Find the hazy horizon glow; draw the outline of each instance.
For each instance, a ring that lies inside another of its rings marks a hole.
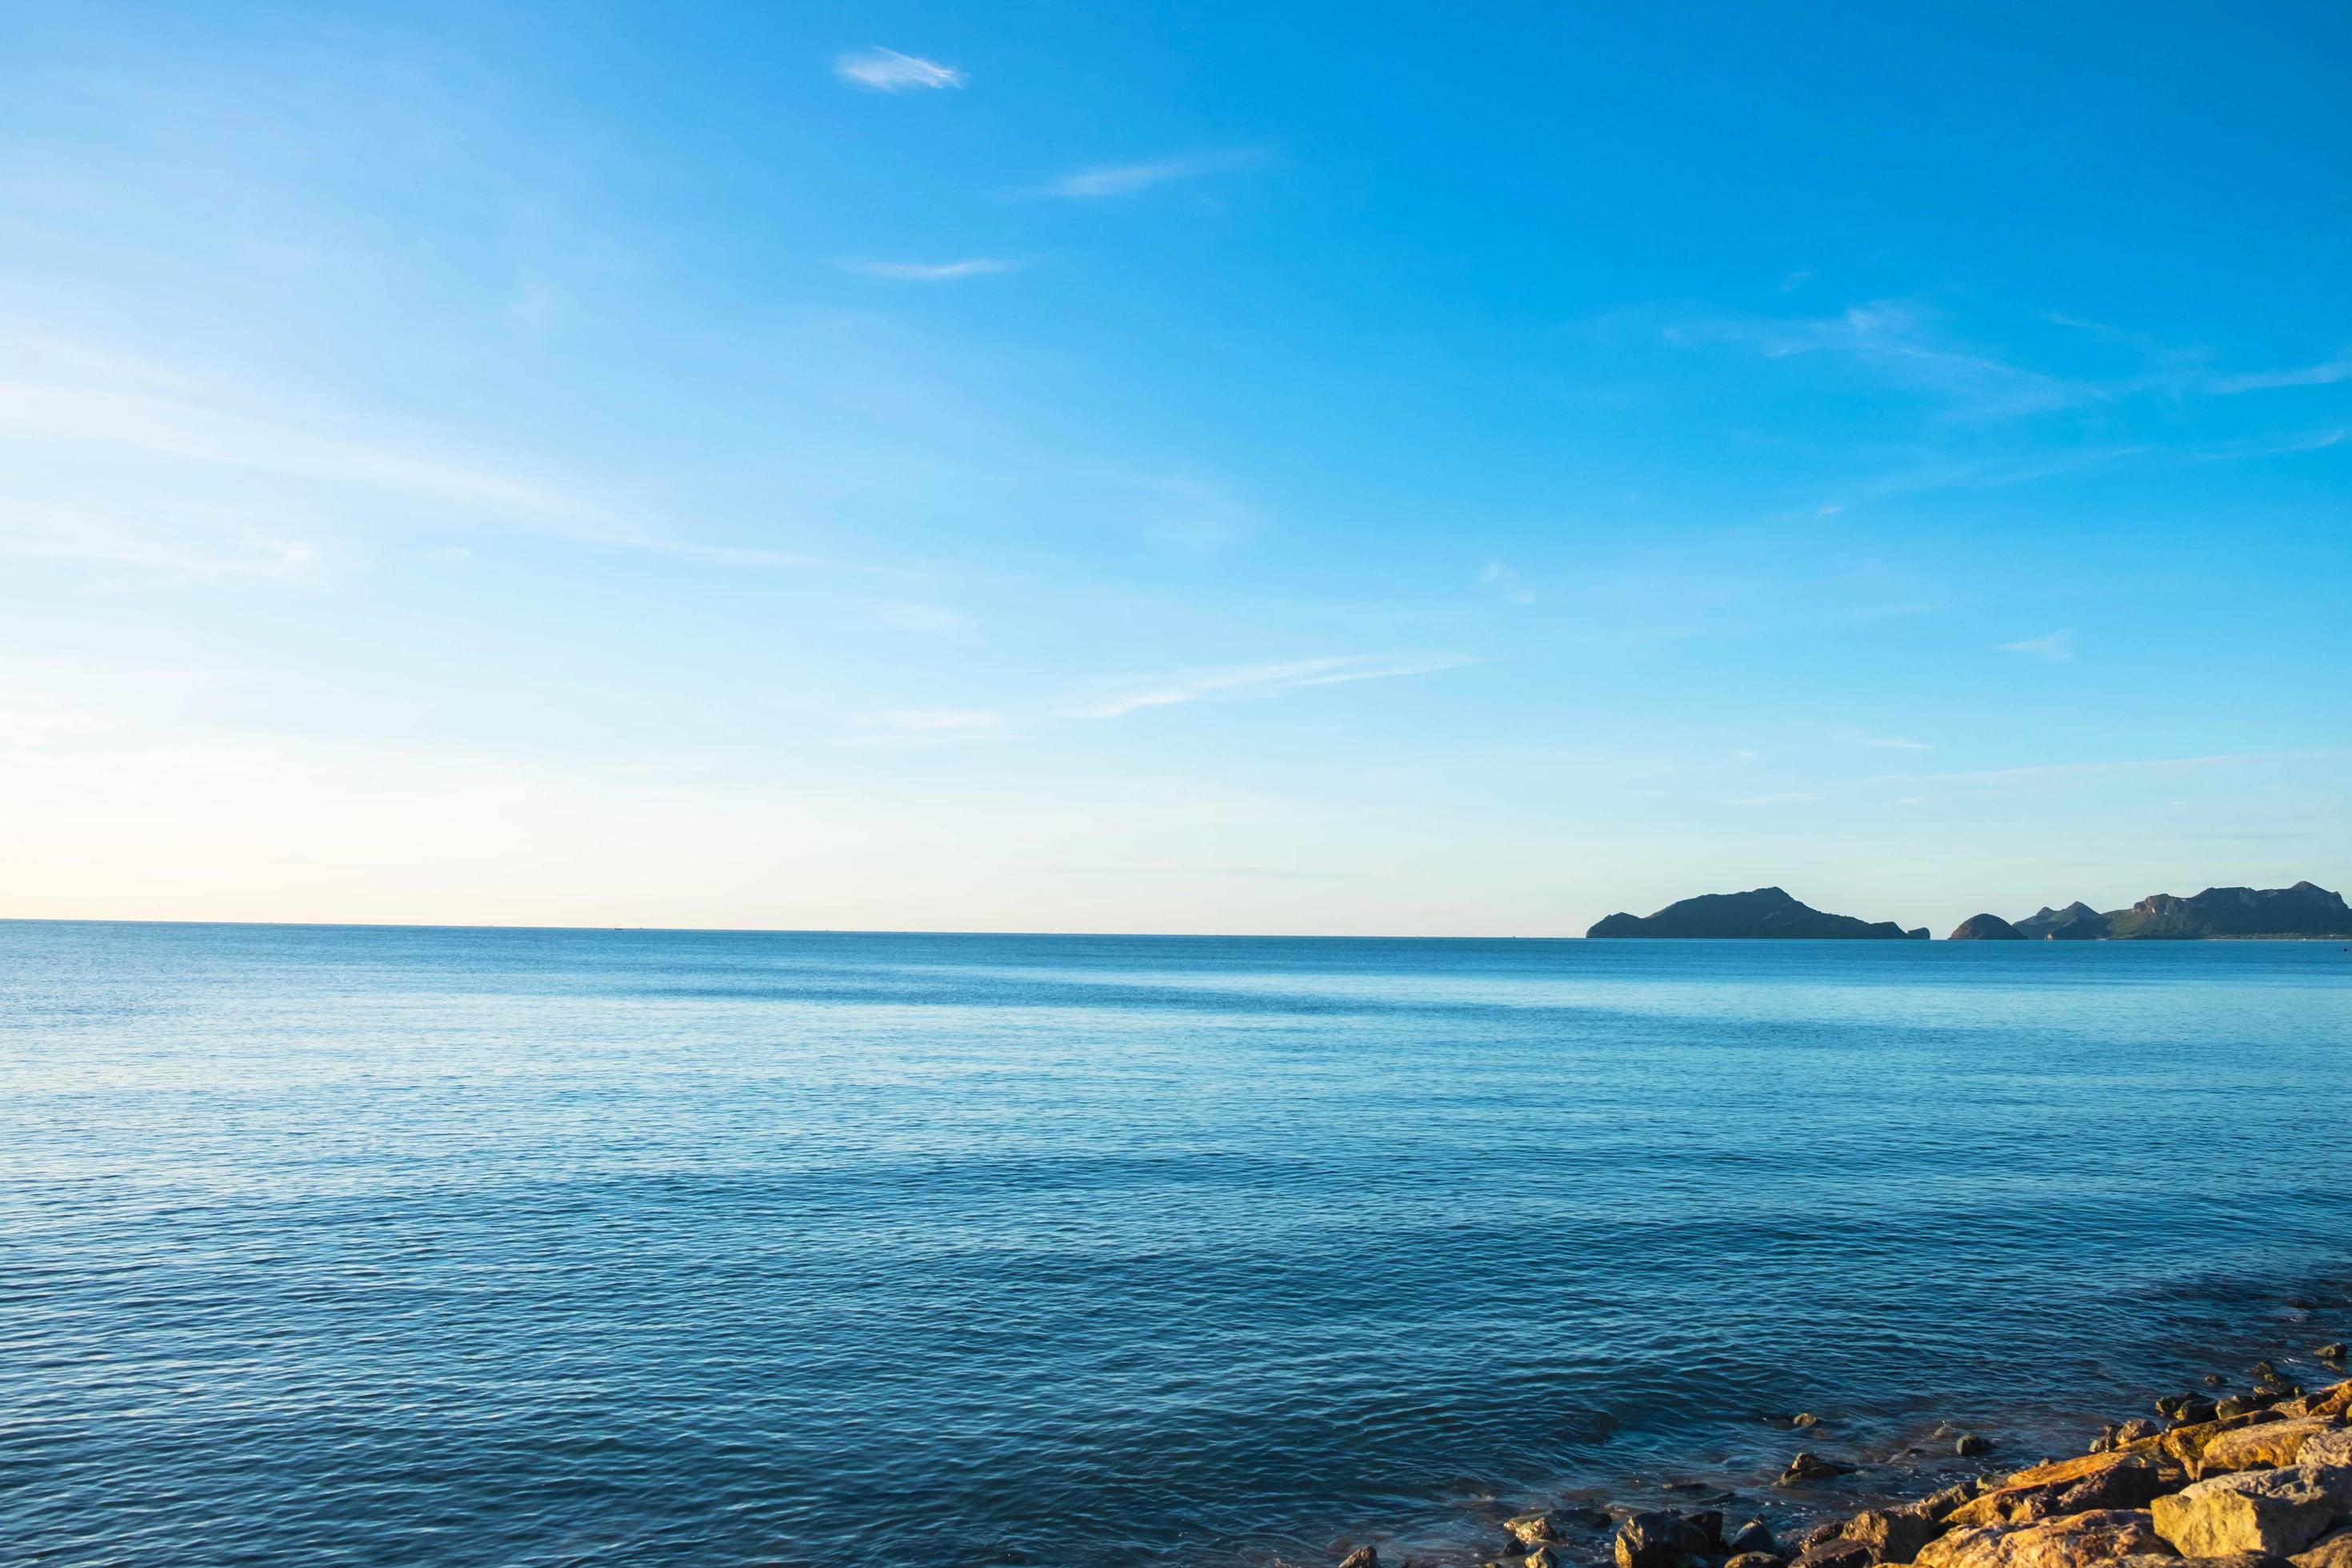
[[[2352,17],[2315,4],[2229,16],[2170,6],[1563,16],[1531,6],[1444,19],[1215,4],[1178,14],[811,7],[332,6],[100,5],[17,10],[0,30],[0,916],[840,929],[1559,934],[1693,894],[1775,884],[1817,907],[1911,926],[2224,885],[2351,884],[2352,139],[2338,102]]]

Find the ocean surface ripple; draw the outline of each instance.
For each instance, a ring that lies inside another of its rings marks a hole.
[[[2351,1329],[2352,957],[2332,943],[1708,943],[1150,939],[5,923],[0,944],[0,1554],[39,1564],[370,1564],[1328,1563],[1343,1542],[1433,1552],[1485,1542],[1512,1504],[1689,1477],[1748,1484],[1788,1456],[1790,1411],[1834,1412],[1843,1438],[1885,1446],[1948,1416],[2000,1423],[2021,1446],[2117,1400]]]

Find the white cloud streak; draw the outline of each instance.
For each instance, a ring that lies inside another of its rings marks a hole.
[[[1895,384],[1951,400],[1957,412],[1969,418],[2011,417],[2107,400],[2110,395],[2105,388],[2047,375],[1985,353],[1939,340],[1917,308],[1902,302],[1882,300],[1853,306],[1833,317],[1799,320],[1730,321],[1688,323],[1669,327],[1664,334],[1670,342],[1723,342],[1747,346],[1769,360],[1821,355],[1843,359]]]
[[[1132,195],[1163,184],[1234,170],[1254,163],[1260,155],[1255,148],[1229,148],[1125,163],[1096,165],[1064,175],[1045,186],[1041,194],[1058,198],[1089,200]]]
[[[874,279],[893,281],[940,282],[1020,270],[1023,263],[1009,258],[981,257],[936,263],[849,259],[838,261],[835,265],[842,270]]]
[[[2329,361],[2301,368],[2217,377],[2208,384],[2210,390],[2220,395],[2231,395],[2253,391],[2334,384],[2352,378],[2352,349],[2347,349]]]
[[[2062,629],[2034,637],[1998,645],[1999,650],[2016,653],[2044,662],[2054,663],[2071,661],[2074,657],[2074,635],[2072,630]]]
[[[1195,670],[1120,683],[1112,689],[1060,710],[1057,718],[1111,721],[1142,710],[1204,701],[1264,699],[1296,690],[1441,671],[1476,662],[1469,656],[1454,653],[1339,656],[1305,660]]]
[[[838,57],[833,64],[836,76],[866,89],[896,94],[914,90],[933,90],[964,87],[967,74],[955,68],[879,46]]]

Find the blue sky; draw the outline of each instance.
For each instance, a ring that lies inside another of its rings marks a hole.
[[[0,912],[36,915],[840,927],[1557,934],[1695,892],[1777,883],[1819,906],[1913,924],[2232,882],[2352,881],[2352,121],[2342,106],[2352,18],[2335,6],[1596,7],[671,5],[264,7],[223,4],[0,11]]]

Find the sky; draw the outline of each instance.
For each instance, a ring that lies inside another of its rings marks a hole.
[[[1559,935],[1696,893],[1778,884],[1814,906],[1911,926],[2231,884],[2352,884],[2352,13],[2338,5],[125,5],[0,4],[0,916],[866,929]]]

